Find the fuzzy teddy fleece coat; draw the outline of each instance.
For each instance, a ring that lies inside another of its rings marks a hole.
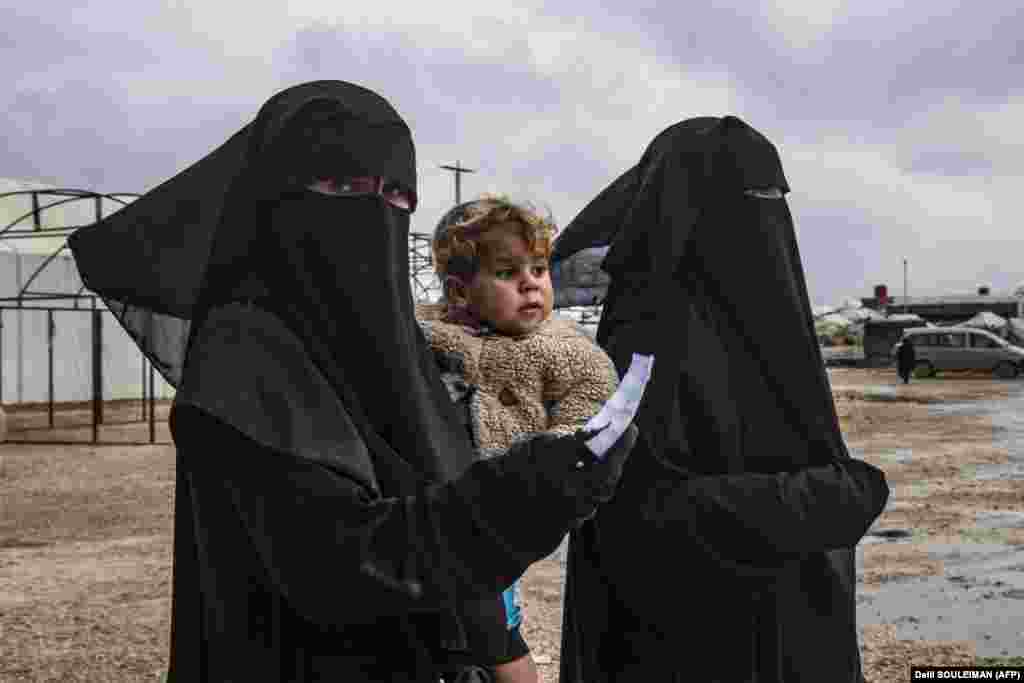
[[[539,432],[570,434],[581,428],[613,394],[618,384],[618,375],[611,360],[577,323],[553,314],[532,333],[516,337],[476,330],[444,320],[445,304],[417,304],[416,315],[438,362],[442,377],[453,401],[466,407],[474,445],[481,457],[490,457],[506,450],[516,441]]]

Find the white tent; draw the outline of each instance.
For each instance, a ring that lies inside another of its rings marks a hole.
[[[896,314],[889,315],[886,319],[890,321],[901,322],[920,322],[921,326],[926,326],[924,319],[916,314],[908,313],[902,313]]]
[[[832,325],[841,328],[846,328],[850,326],[851,322],[847,317],[839,313],[830,313],[821,318],[816,322],[828,325]]]
[[[867,320],[873,320],[884,319],[885,316],[880,313],[869,308],[851,308],[840,311],[839,314],[848,320],[853,323],[862,323]]]
[[[847,297],[842,301],[841,308],[844,309],[859,309],[863,308],[863,303],[860,298],[854,297]]]
[[[961,324],[964,326],[978,328],[998,333],[1003,333],[1007,326],[1007,320],[991,311],[983,311]]]
[[[1007,329],[1008,333],[1007,338],[1013,344],[1019,346],[1024,346],[1024,318],[1010,318],[1007,322],[1008,324]]]

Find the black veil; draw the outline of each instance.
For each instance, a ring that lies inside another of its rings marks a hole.
[[[776,149],[765,137],[735,117],[688,119],[665,130],[651,143],[640,162],[598,195],[560,235],[553,252],[553,276],[563,301],[569,301],[581,288],[591,293],[590,302],[604,303],[597,339],[605,347],[623,325],[643,329],[644,345],[658,345],[659,368],[686,368],[686,372],[657,373],[647,391],[644,410],[659,412],[649,422],[670,430],[682,378],[744,398],[743,415],[758,415],[757,435],[769,427],[771,437],[812,441],[819,456],[847,457],[817,341],[791,215],[783,196],[789,190]],[[760,461],[772,455],[748,452],[729,469],[765,471],[790,470],[810,462]],[[570,276],[603,252],[601,267],[611,278],[608,286],[583,288]],[[686,316],[672,315],[690,308],[705,346],[690,348],[678,342],[689,334]],[[707,366],[712,346],[729,353],[725,375]],[[674,465],[712,472],[722,470],[726,463],[689,462]],[[747,195],[744,190],[776,188],[779,199]],[[665,434],[648,434],[664,446],[655,450],[671,453]]]
[[[449,481],[473,461],[472,450],[448,401],[414,316],[408,259],[409,214],[374,196],[347,198],[320,195],[304,188],[313,178],[380,174],[398,182],[416,196],[415,152],[409,128],[387,100],[362,87],[341,81],[315,81],[283,90],[265,103],[254,120],[208,156],[110,217],[73,235],[70,244],[86,286],[100,295],[164,377],[181,391],[196,333],[212,310],[232,302],[247,302],[274,314],[302,341],[305,349],[344,404],[370,450],[378,476],[391,469],[394,487],[414,479]],[[229,417],[242,432],[249,433],[245,416]]]

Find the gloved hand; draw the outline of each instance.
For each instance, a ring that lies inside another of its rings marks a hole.
[[[573,501],[577,523],[592,517],[599,505],[611,500],[623,471],[625,462],[635,445],[639,433],[635,425],[631,424],[601,460],[586,447],[586,442],[594,436],[594,432],[578,432],[571,436],[558,436],[547,434],[541,434],[533,438],[533,450],[538,459],[537,466],[544,479],[561,489],[562,494]]]
[[[630,425],[617,441],[600,460],[584,444],[593,434],[555,435],[540,433],[513,444],[506,453],[473,463],[460,478],[445,485],[448,494],[460,500],[482,535],[480,545],[488,538],[496,544],[495,550],[511,558],[510,571],[500,575],[498,585],[507,586],[531,564],[555,551],[566,534],[596,512],[598,506],[611,498],[622,475],[624,464],[638,437],[637,427]]]

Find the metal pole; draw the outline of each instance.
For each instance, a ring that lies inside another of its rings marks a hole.
[[[141,383],[142,391],[140,405],[141,403],[141,420],[145,421],[147,416],[146,411],[147,383],[147,377],[146,358],[145,354],[140,352],[141,364],[141,370],[142,374],[141,379]]]
[[[55,333],[54,310],[48,310],[47,323],[48,321],[48,408],[49,426],[52,430],[55,426],[54,411],[55,390],[54,371],[54,343]]]
[[[2,361],[3,357],[3,332],[4,328],[3,319],[4,308],[0,308],[0,407],[3,403],[3,365]]]
[[[40,231],[42,228],[40,214],[41,209],[39,200],[38,193],[33,191],[31,194],[33,221],[33,227],[34,231]]]
[[[905,258],[903,259],[904,271],[904,313],[907,313],[908,309],[908,289],[907,282],[908,284],[907,273],[907,259]]]
[[[92,417],[93,444],[99,443],[99,434],[100,412],[102,408],[101,359],[99,351],[101,342],[100,331],[100,313],[96,308],[96,301],[94,296],[92,302]]]
[[[461,172],[455,172],[455,181],[456,205],[461,204]],[[461,161],[457,160],[456,165],[458,167],[460,166],[460,162]]]
[[[149,362],[149,424],[150,444],[155,443],[155,376],[153,363]]]
[[[461,174],[474,172],[476,170],[462,167],[461,166],[458,160],[455,166],[445,165],[441,165],[440,168],[452,171],[455,177],[455,201],[456,205],[461,204]]]

